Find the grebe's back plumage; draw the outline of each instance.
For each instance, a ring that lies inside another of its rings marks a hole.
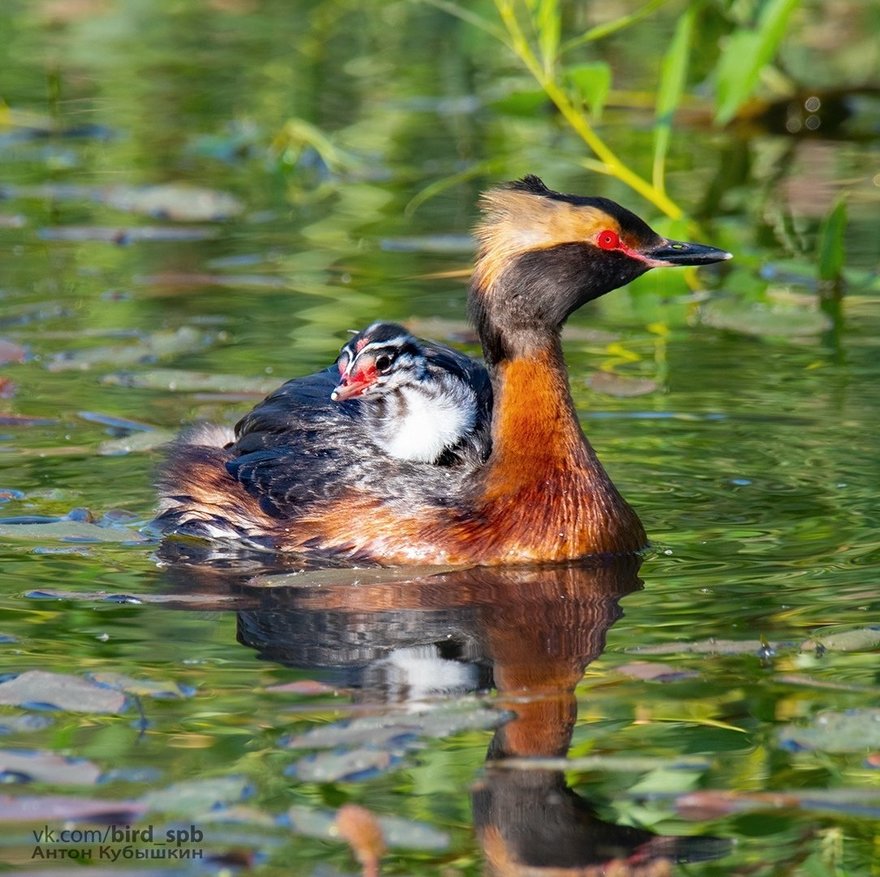
[[[654,267],[704,264],[730,258],[723,250],[665,240],[633,213],[606,199],[564,195],[550,190],[534,176],[487,192],[482,203],[484,218],[478,229],[479,252],[469,296],[469,308],[483,345],[487,369],[444,347],[453,370],[460,369],[472,392],[482,380],[487,388],[481,399],[491,399],[491,437],[475,427],[452,460],[396,459],[364,429],[365,419],[343,388],[335,390],[341,405],[329,398],[358,350],[352,347],[340,367],[287,383],[241,420],[232,445],[215,449],[184,442],[171,454],[161,487],[163,498],[158,524],[169,531],[211,536],[224,533],[277,548],[392,563],[488,563],[558,561],[590,555],[632,553],[646,546],[646,535],[638,518],[616,489],[581,431],[572,402],[560,342],[561,327],[572,311]],[[368,352],[374,372],[379,349]]]
[[[162,531],[194,537],[244,539],[259,547],[280,547],[269,530],[277,530],[277,520],[295,519],[318,503],[328,505],[365,492],[381,503],[395,505],[417,484],[423,498],[441,505],[484,465],[491,449],[491,383],[485,365],[445,345],[418,339],[397,323],[377,322],[355,335],[343,346],[335,365],[314,374],[288,381],[251,410],[230,431],[207,425],[187,431],[172,447],[160,477],[161,506],[156,522]]]

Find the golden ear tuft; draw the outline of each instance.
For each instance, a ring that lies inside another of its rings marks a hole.
[[[475,285],[487,290],[518,256],[529,251],[547,249],[563,244],[589,241],[596,232],[606,229],[618,230],[617,221],[600,208],[592,205],[581,205],[545,195],[550,192],[536,176],[519,182],[491,189],[481,195],[479,204],[483,215],[475,230],[479,251],[474,277]]]

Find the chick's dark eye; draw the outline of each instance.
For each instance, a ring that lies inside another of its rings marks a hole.
[[[392,365],[392,358],[386,354],[381,354],[375,358],[375,369],[380,373],[385,373],[389,371]]]
[[[600,232],[596,238],[596,242],[599,247],[603,249],[616,249],[619,245],[619,236],[614,230],[607,229]]]

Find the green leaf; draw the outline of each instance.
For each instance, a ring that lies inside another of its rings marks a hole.
[[[680,102],[685,83],[695,19],[701,4],[692,4],[679,20],[671,44],[662,61],[660,82],[657,95],[653,171],[653,181],[655,186],[662,189],[664,185],[664,171],[674,113]]]
[[[800,4],[801,0],[770,0],[763,7],[755,29],[739,30],[728,38],[716,70],[717,87],[716,96],[716,123],[725,124],[733,118],[739,108],[754,92],[761,70],[772,60],[785,33],[788,20],[793,12]]]
[[[561,16],[558,6],[558,0],[540,0],[534,22],[538,37],[541,55],[545,70],[552,70],[555,63],[559,48],[561,29]]]
[[[604,62],[592,62],[567,67],[566,72],[566,77],[589,107],[594,118],[598,119],[600,117],[611,86],[611,70],[609,65]]]
[[[844,245],[847,222],[847,213],[845,200],[841,198],[824,220],[820,229],[817,249],[818,269],[819,279],[827,282],[838,280],[842,272],[845,255]]]

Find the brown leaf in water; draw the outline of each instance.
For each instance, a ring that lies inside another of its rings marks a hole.
[[[0,364],[17,363],[21,363],[25,361],[27,353],[26,349],[22,346],[8,339],[0,338]]]
[[[314,680],[298,680],[292,682],[270,686],[265,689],[267,692],[276,693],[290,693],[306,695],[313,695],[333,693],[337,690],[334,688],[318,681]]]
[[[363,877],[372,877],[379,874],[379,862],[386,849],[382,829],[376,817],[367,809],[355,804],[346,804],[337,812],[336,827],[339,836],[348,842],[356,858],[363,868]]]
[[[655,380],[647,378],[639,378],[626,376],[610,372],[599,371],[591,374],[588,380],[589,387],[596,392],[616,397],[625,398],[647,395],[657,391],[660,384]]]
[[[636,661],[617,667],[616,672],[638,680],[665,682],[677,681],[684,679],[697,678],[699,674],[693,670],[674,668],[662,663],[641,661]]]

